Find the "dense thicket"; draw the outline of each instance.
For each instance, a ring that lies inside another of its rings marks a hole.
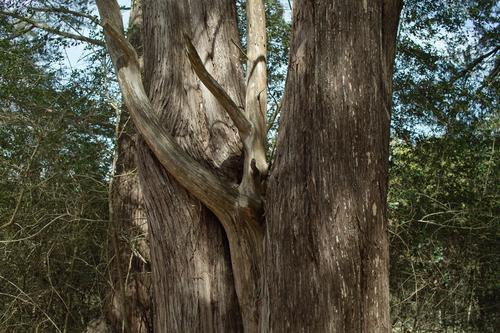
[[[102,308],[101,296],[106,287],[106,266],[108,261],[106,252],[107,216],[107,184],[109,177],[113,111],[105,102],[101,87],[106,85],[102,71],[70,72],[60,70],[58,63],[61,57],[56,45],[48,44],[45,36],[33,33],[22,38],[8,38],[18,30],[0,15],[0,253],[0,332],[55,332],[83,330],[89,320],[99,316]]]
[[[395,106],[392,123],[390,204],[392,317],[395,328],[420,332],[452,329],[470,332],[495,332],[499,326],[499,305],[498,272],[500,268],[498,257],[499,247],[498,234],[500,206],[498,145],[500,122],[498,111],[500,50],[498,43],[499,24],[499,8],[495,1],[406,1],[401,24],[395,77]]]
[[[500,209],[498,140],[500,121],[497,111],[499,91],[499,8],[495,1],[409,1],[405,3],[399,35],[398,57],[394,79],[394,109],[392,121],[390,196],[391,284],[391,306],[394,331],[430,332],[452,330],[463,332],[495,332],[499,328],[500,292],[498,287],[499,253],[498,229]],[[115,113],[103,88],[107,86],[106,63],[100,55],[94,55],[95,70],[63,71],[53,64],[61,60],[60,44],[69,45],[72,41],[36,28],[19,18],[0,15],[0,225],[0,332],[82,331],[90,320],[101,316],[108,280],[108,194]],[[283,4],[274,0],[267,2],[269,44],[269,119],[277,119],[285,80],[284,65],[287,61],[289,24],[283,18]],[[9,8],[0,4],[0,9],[46,22],[62,31],[74,32],[68,26],[80,27],[82,20],[66,13],[37,14],[16,2],[17,6]],[[60,1],[61,5],[82,12],[92,12],[86,1]],[[277,127],[273,125],[269,133],[271,154]],[[89,36],[98,36],[97,30],[91,30]]]

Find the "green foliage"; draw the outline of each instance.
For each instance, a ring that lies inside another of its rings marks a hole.
[[[102,309],[101,299],[106,283],[105,247],[107,231],[107,184],[110,160],[110,140],[114,129],[110,127],[112,111],[103,102],[99,92],[102,76],[88,77],[88,73],[73,72],[70,76],[61,76],[61,72],[48,66],[39,66],[59,60],[60,55],[47,46],[44,36],[35,34],[22,38],[10,38],[15,27],[0,16],[0,106],[0,253],[0,332],[42,332],[82,331],[89,320],[99,317]]]
[[[499,153],[495,146],[499,132],[464,135],[458,138],[442,137],[424,138],[413,144],[395,140],[392,147],[391,189],[389,205],[391,214],[391,288],[393,299],[393,317],[396,327],[409,329],[413,332],[429,332],[437,329],[460,328],[468,332],[494,332],[494,325],[498,323],[498,272],[500,262],[494,254],[500,251],[498,236],[500,195],[498,188]]]
[[[441,1],[406,1],[401,21],[396,70],[394,78],[395,108],[393,118],[393,131],[399,137],[406,138],[420,134],[440,134],[452,131],[460,132],[464,128],[475,126],[485,117],[493,113],[498,105],[499,88],[498,77],[500,64],[498,38],[500,31],[498,14],[500,10],[495,1]]]
[[[268,38],[268,55],[267,59],[268,75],[268,82],[272,103],[278,103],[275,101],[281,100],[283,93],[287,67],[290,39],[290,23],[285,20],[284,15],[284,9],[282,4],[277,0],[266,0],[266,7],[267,32]]]
[[[500,324],[500,291],[498,283],[499,260],[494,254],[499,252],[499,220],[500,206],[498,148],[500,118],[498,112],[499,81],[498,12],[500,8],[492,1],[406,1],[401,23],[396,72],[394,77],[395,105],[393,116],[393,139],[391,147],[391,175],[389,204],[391,227],[391,278],[392,314],[395,331],[428,332],[452,330],[460,332],[495,332]]]

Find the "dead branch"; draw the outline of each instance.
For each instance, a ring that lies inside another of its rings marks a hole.
[[[244,140],[248,137],[252,128],[252,124],[248,120],[237,105],[215,79],[208,72],[205,67],[189,36],[185,35],[186,49],[187,54],[193,69],[198,77],[224,108],[238,129],[241,139]]]

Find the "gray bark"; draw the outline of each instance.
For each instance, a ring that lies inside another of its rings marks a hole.
[[[197,79],[185,54],[183,33],[189,34],[207,69],[226,88],[229,95],[241,105],[243,88],[242,75],[238,66],[238,51],[230,40],[238,41],[233,9],[229,1],[198,1],[189,3],[180,1],[147,2],[144,9],[145,21],[145,86],[161,126],[168,130],[184,151],[207,167],[234,181],[239,177],[241,146],[236,130],[216,99]],[[226,236],[217,218],[202,203],[187,192],[157,161],[146,145],[142,144],[140,151],[140,167],[141,183],[144,189],[150,231],[154,287],[155,317],[155,332],[242,332],[242,321],[236,296]]]
[[[395,38],[400,7],[397,1],[302,1],[294,2],[294,18],[290,60],[276,155],[266,197],[266,237],[265,264],[266,296],[261,325],[262,332],[390,332],[389,311],[387,215],[386,210],[391,89],[391,79]]]
[[[116,135],[116,160],[114,164],[114,173],[110,188],[110,218],[111,222],[110,239],[110,253],[111,263],[109,267],[110,285],[110,290],[107,296],[106,309],[106,318],[111,327],[112,332],[147,333],[152,331],[152,302],[150,260],[147,223],[143,195],[139,185],[136,158],[138,142],[138,137],[134,124],[124,106],[118,121]],[[141,1],[137,0],[133,2],[128,31],[128,38],[136,49],[142,50],[142,16]]]
[[[124,37],[118,5],[115,1],[98,0],[99,11],[104,21],[108,48],[112,57],[126,104],[143,139],[138,160],[149,225],[155,306],[155,330],[159,332],[236,331],[256,332],[281,331],[383,332],[390,330],[388,303],[388,255],[386,210],[388,143],[395,36],[400,7],[397,0],[361,1],[296,1],[292,51],[275,167],[271,175],[265,218],[262,214],[263,181],[267,173],[267,163],[262,159],[265,91],[265,55],[264,24],[261,1],[249,1],[249,71],[245,90],[239,65],[234,6],[230,0],[183,2],[171,0],[146,2],[144,9],[144,89],[137,52]]]

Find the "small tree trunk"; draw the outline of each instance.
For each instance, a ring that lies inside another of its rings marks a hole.
[[[400,7],[398,1],[351,1],[347,0],[315,1],[295,1],[291,54],[275,163],[272,171],[266,199],[266,218],[267,226],[265,260],[266,296],[261,325],[261,331],[280,332],[389,332],[388,248],[386,207],[391,89],[391,78],[395,37]]]
[[[113,332],[147,333],[152,331],[152,316],[149,262],[149,247],[147,237],[148,231],[146,218],[143,203],[143,197],[139,185],[135,160],[136,150],[136,136],[133,124],[129,122],[121,132],[118,142],[118,157],[111,198],[112,212],[110,239],[112,258],[110,269],[111,291],[108,296],[107,307],[107,320],[111,324]],[[127,121],[123,120],[122,125]]]
[[[112,332],[145,333],[152,332],[153,327],[152,316],[151,281],[149,245],[147,237],[148,232],[143,195],[139,185],[139,180],[136,161],[138,136],[134,125],[124,107],[116,130],[117,148],[113,179],[111,183],[110,212],[111,223],[110,242],[111,246],[110,250],[112,261],[109,269],[111,289],[107,298],[106,320],[111,324]],[[136,49],[142,50],[142,4],[140,0],[134,0],[132,6],[128,35],[129,39]]]

